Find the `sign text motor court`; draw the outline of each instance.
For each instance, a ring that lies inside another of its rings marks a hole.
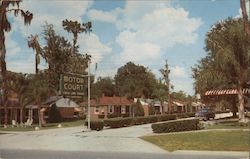
[[[63,77],[64,84],[63,85],[65,92],[66,90],[71,91],[83,91],[84,89],[84,79],[82,77],[78,77],[65,75]]]

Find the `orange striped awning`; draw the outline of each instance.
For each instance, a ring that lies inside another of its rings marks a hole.
[[[219,96],[217,95],[236,95],[238,94],[238,90],[236,89],[225,89],[221,90],[209,90],[205,92],[205,96],[210,96],[215,95]],[[243,94],[250,94],[250,88],[244,88],[243,90]]]

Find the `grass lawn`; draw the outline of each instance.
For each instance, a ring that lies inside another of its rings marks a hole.
[[[152,143],[164,149],[169,151],[182,150],[201,150],[222,151],[249,151],[250,149],[250,132],[248,131],[237,130],[233,131],[219,131],[213,130],[215,131],[199,132],[192,132],[173,134],[160,135],[150,136],[140,137],[144,140]]]
[[[48,123],[41,128],[41,130],[51,129],[58,128],[57,126],[59,125],[57,124],[61,124],[63,128],[64,127],[72,127],[79,126],[83,125],[84,121],[82,120],[78,120],[76,121],[69,122],[53,123]],[[20,127],[22,126],[12,128],[10,124],[7,128],[0,127],[0,131],[34,131],[36,126],[37,126],[39,125],[35,124],[30,127]]]

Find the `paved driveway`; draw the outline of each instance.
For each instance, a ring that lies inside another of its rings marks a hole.
[[[154,145],[150,143],[143,141],[137,137],[145,135],[152,133],[151,124],[146,124],[148,125],[143,125],[123,128],[115,129],[107,129],[102,131],[98,131],[82,132],[84,127],[65,128],[46,130],[34,131],[30,132],[14,133],[10,134],[0,135],[0,149],[10,149],[43,150],[56,150],[79,151],[84,151],[107,152],[133,152],[164,153],[167,152]]]

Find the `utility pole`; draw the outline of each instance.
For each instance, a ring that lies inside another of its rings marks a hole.
[[[250,15],[247,15],[246,6],[246,1],[244,0],[240,0],[240,4],[242,12],[244,26],[244,30],[247,35],[249,36],[250,35],[250,31],[249,27],[250,27],[249,25],[248,16],[250,16]],[[249,3],[249,8],[250,6],[250,1]]]
[[[90,130],[90,60],[88,60],[88,130]]]

